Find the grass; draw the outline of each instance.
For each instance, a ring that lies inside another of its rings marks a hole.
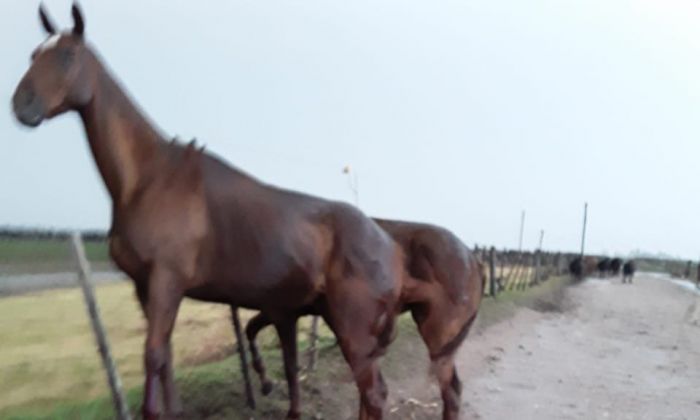
[[[21,274],[62,271],[73,269],[74,265],[72,252],[68,241],[48,239],[0,239],[0,274]],[[85,242],[86,255],[92,263],[98,263],[98,267],[109,264],[108,247],[106,242],[91,242]]]
[[[111,400],[87,320],[79,291],[66,289],[0,299],[0,378],[0,419],[72,419],[99,420],[112,418]],[[187,301],[181,308],[173,339],[178,385],[186,402],[186,418],[219,419],[282,418],[288,405],[283,386],[278,385],[270,398],[258,397],[258,410],[253,412],[246,408],[237,358],[233,353],[234,343],[228,308],[224,306]],[[135,301],[130,284],[110,284],[96,288],[102,315],[132,411],[136,412],[142,396],[142,351],[144,335],[144,322]],[[317,370],[309,374],[302,387],[304,413],[317,413],[324,418],[346,418],[356,409],[354,402],[355,390],[348,370],[328,331],[324,329],[321,342],[323,348]],[[522,305],[542,311],[560,310],[563,290],[569,283],[567,278],[556,277],[526,291],[507,291],[494,298],[484,298],[476,328],[482,329],[508,318]],[[424,347],[409,316],[403,316],[399,323],[399,337],[382,363],[386,376],[399,381],[414,376],[427,359]],[[270,327],[259,335],[270,377],[282,382],[280,354],[273,331]],[[309,317],[300,326],[300,349],[305,349]],[[251,314],[243,311],[244,320]],[[300,352],[300,364],[305,363]]]
[[[482,302],[477,320],[477,328],[484,328],[507,319],[514,315],[519,307],[526,307],[543,312],[563,310],[566,302],[563,298],[564,291],[571,283],[571,278],[568,276],[560,276],[556,277],[552,277],[538,285],[524,290],[507,290],[498,294],[496,298],[485,298]]]
[[[80,289],[60,289],[0,299],[0,406],[0,419],[20,411],[26,415],[44,412],[65,401],[86,401],[109,393],[90,328]],[[97,286],[96,291],[102,318],[107,330],[113,354],[126,389],[140,384],[142,379],[142,353],[145,330],[145,323],[133,294],[133,287],[129,282]],[[234,343],[229,307],[186,300],[181,307],[173,337],[176,367],[183,368],[222,359],[234,352]],[[260,335],[264,346],[275,344],[270,328],[269,333]],[[241,311],[243,322],[253,313]]]

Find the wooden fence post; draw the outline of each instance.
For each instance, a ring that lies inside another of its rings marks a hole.
[[[499,258],[500,268],[500,272],[499,281],[497,286],[497,292],[499,292],[503,290],[505,286],[506,280],[506,267],[507,251],[504,249],[501,255],[501,258]]]
[[[308,361],[307,370],[312,371],[315,369],[317,360],[318,348],[318,326],[319,316],[313,316],[312,318],[311,329],[309,339],[308,357]]]
[[[111,354],[105,330],[101,321],[91,282],[91,275],[89,263],[86,257],[82,239],[79,233],[74,232],[71,239],[73,252],[78,268],[78,279],[83,292],[92,328],[97,342],[98,348],[107,376],[117,417],[120,420],[131,420],[131,418],[123,391],[120,379],[113,360]]]
[[[490,283],[490,295],[495,298],[496,296],[496,283],[495,260],[495,247],[492,246],[490,249],[489,258]]]
[[[563,253],[559,252],[556,254],[555,261],[555,275],[558,276],[562,275],[562,263],[561,265],[562,259],[562,254]]]
[[[247,360],[247,355],[245,345],[246,344],[245,337],[243,333],[237,307],[232,305],[230,306],[231,316],[234,328],[234,332],[237,343],[237,350],[239,354],[240,366],[244,381],[244,387],[246,396],[247,404],[251,409],[255,409],[256,405],[249,374],[249,366]]]

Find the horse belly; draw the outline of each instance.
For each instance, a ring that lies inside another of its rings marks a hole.
[[[324,275],[316,270],[308,270],[304,268],[286,264],[282,265],[271,264],[267,261],[242,261],[235,258],[231,258],[216,264],[201,286],[186,290],[186,296],[200,300],[221,302],[252,309],[271,309],[296,308],[305,305],[314,300],[323,289]]]

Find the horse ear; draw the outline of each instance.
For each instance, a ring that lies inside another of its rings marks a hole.
[[[56,30],[44,7],[43,3],[41,3],[39,7],[39,14],[42,25],[46,32],[52,35],[56,33]]]
[[[73,19],[74,21],[73,34],[82,37],[84,33],[84,27],[85,29],[84,21],[81,10],[77,3],[73,3],[71,10]]]

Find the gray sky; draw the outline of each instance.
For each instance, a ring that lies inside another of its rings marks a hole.
[[[545,248],[575,250],[579,243],[583,202],[590,202],[588,249],[597,252],[661,251],[696,259],[700,253],[699,134],[700,78],[700,6],[695,0],[479,0],[431,2],[423,0],[212,1],[124,1],[114,2],[83,1],[87,36],[129,92],[167,134],[198,138],[209,149],[265,181],[325,197],[352,201],[352,194],[340,168],[349,163],[359,175],[360,205],[370,215],[433,222],[450,228],[466,241],[517,247],[520,211],[527,210],[525,247],[535,247],[540,229],[546,230]],[[32,131],[16,124],[8,106],[0,115],[0,225],[108,228],[110,213],[109,203],[75,114],[55,119]],[[7,102],[28,64],[30,51],[44,39],[37,17],[37,1],[4,0],[0,17],[0,96]],[[45,3],[60,26],[70,25],[69,0],[49,0]]]

